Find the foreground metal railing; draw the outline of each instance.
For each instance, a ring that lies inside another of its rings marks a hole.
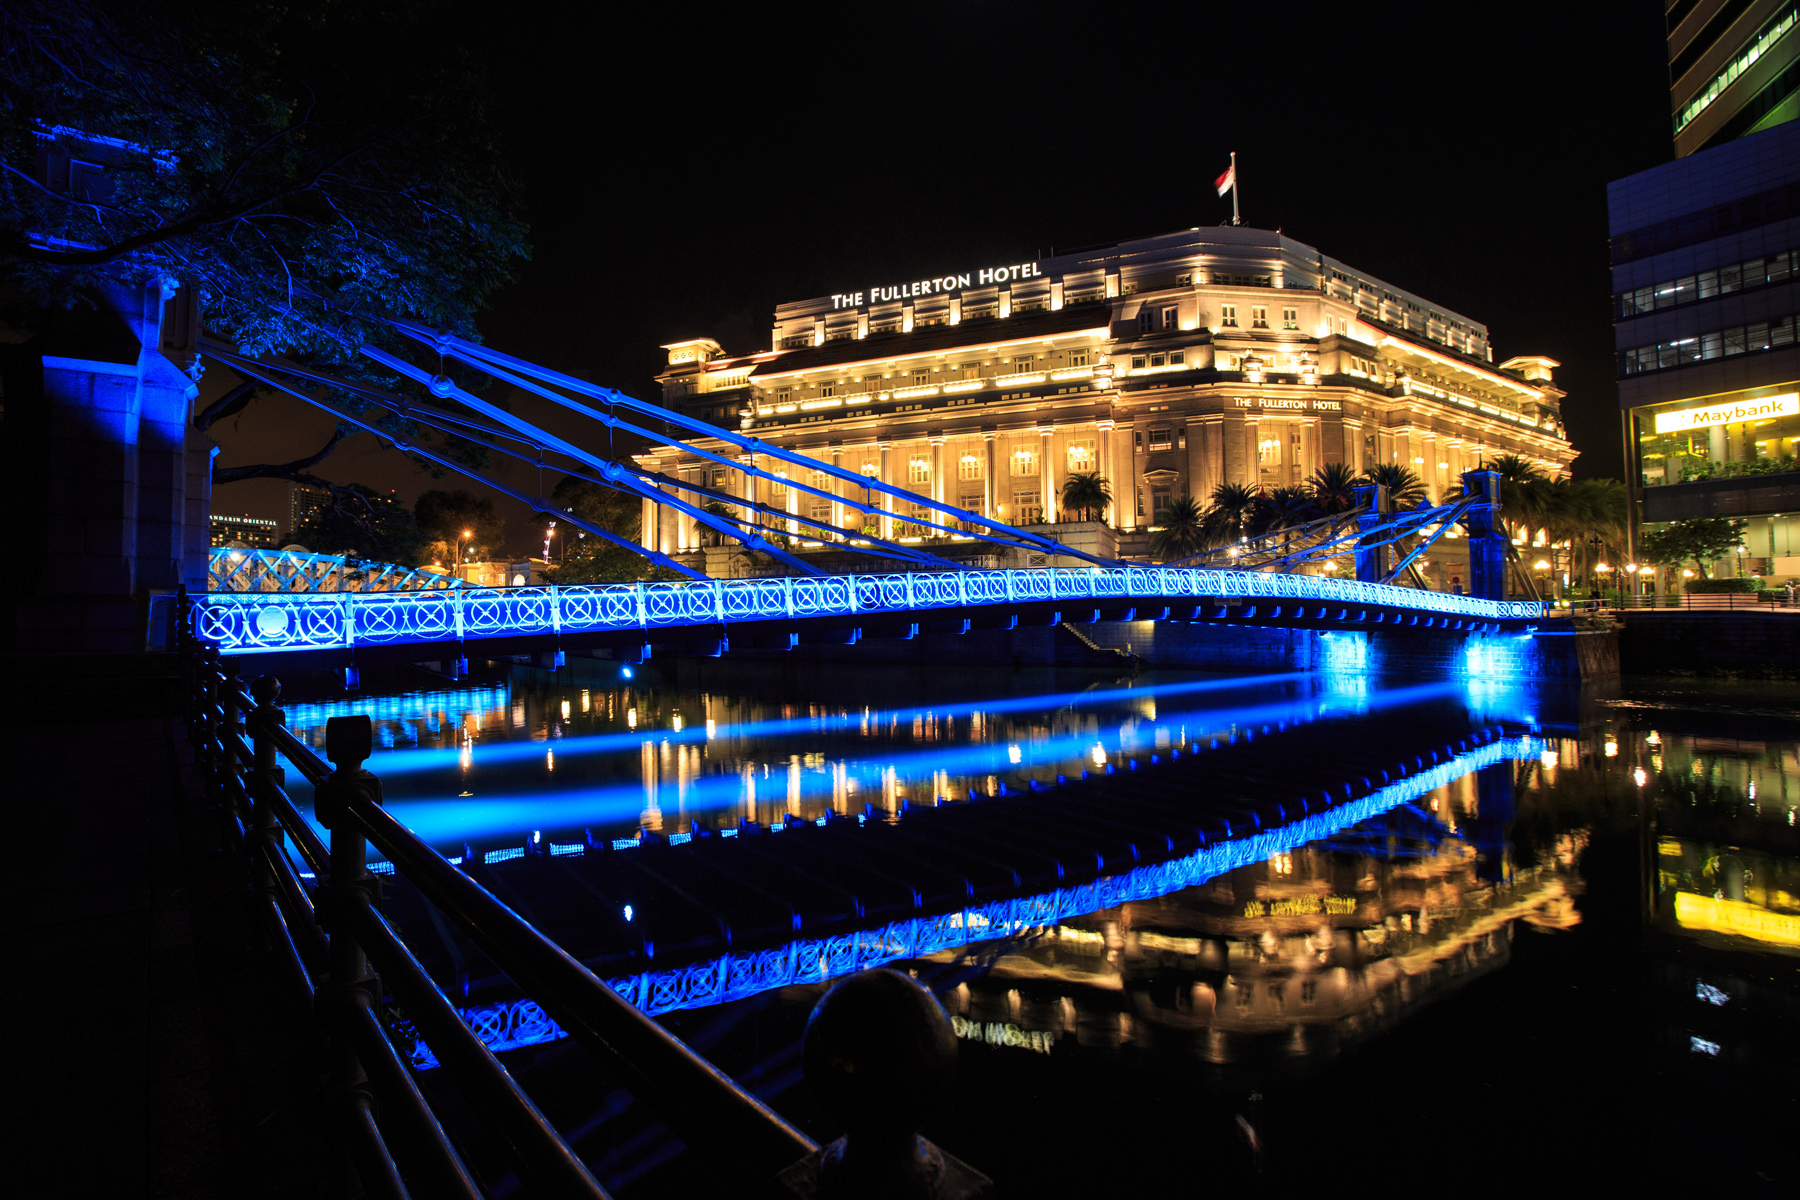
[[[750,1193],[774,1188],[777,1174],[817,1151],[817,1145],[669,1033],[395,820],[382,808],[380,782],[361,767],[372,749],[368,716],[338,717],[328,722],[327,751],[335,770],[286,729],[276,679],[262,675],[245,691],[236,662],[191,635],[192,621],[181,621],[181,646],[189,725],[209,799],[250,861],[256,902],[269,943],[300,997],[312,1003],[329,1041],[326,1109],[366,1195],[481,1197],[485,1194],[416,1083],[377,1015],[385,992],[398,1001],[480,1122],[533,1193],[588,1197],[607,1195],[575,1152],[466,1022],[379,910],[379,883],[366,864],[370,843],[460,932],[479,947],[685,1144],[711,1152],[713,1161]],[[329,844],[319,838],[294,805],[278,755],[284,755],[315,789],[315,814],[331,833]]]

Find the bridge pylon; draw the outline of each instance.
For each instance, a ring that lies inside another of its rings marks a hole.
[[[1489,470],[1475,470],[1462,473],[1465,495],[1480,498],[1468,508],[1461,521],[1466,531],[1470,563],[1470,594],[1479,599],[1506,600],[1506,567],[1508,540],[1499,525],[1499,473]]]

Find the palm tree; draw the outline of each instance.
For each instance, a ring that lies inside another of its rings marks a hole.
[[[701,506],[701,511],[728,522],[735,522],[739,519],[737,514],[720,502],[710,501]],[[703,526],[701,532],[706,545],[723,545],[727,536],[713,528]]]
[[[1214,545],[1236,540],[1242,536],[1258,502],[1258,491],[1246,485],[1223,483],[1215,487],[1210,498],[1211,503],[1205,514],[1204,522]]]
[[[1164,561],[1186,558],[1203,551],[1209,545],[1207,514],[1191,496],[1182,496],[1171,503],[1162,516],[1162,527],[1152,536],[1152,551]]]
[[[1283,486],[1260,495],[1251,520],[1253,534],[1264,534],[1287,530],[1305,523],[1316,515],[1311,489],[1305,487]],[[1284,538],[1284,551],[1291,540]]]
[[[1097,472],[1076,472],[1069,475],[1063,485],[1061,499],[1065,511],[1079,511],[1082,515],[1082,520],[1101,519],[1114,500],[1108,481]]]
[[[1313,504],[1321,514],[1330,516],[1339,514],[1356,506],[1355,488],[1362,482],[1351,467],[1342,463],[1328,463],[1315,471],[1307,485],[1312,492]]]
[[[1388,490],[1390,501],[1396,511],[1410,509],[1418,506],[1427,498],[1428,492],[1424,483],[1409,465],[1396,463],[1375,464],[1365,470],[1362,477],[1362,483],[1385,486]]]

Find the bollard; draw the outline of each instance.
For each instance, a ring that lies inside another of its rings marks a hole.
[[[330,936],[330,984],[318,992],[321,1021],[331,1033],[327,1078],[328,1097],[338,1106],[347,1140],[358,1125],[367,1125],[375,1110],[375,1099],[349,1032],[361,1018],[354,1008],[374,1010],[381,989],[370,973],[363,948],[353,933],[352,912],[378,901],[378,880],[366,870],[366,840],[347,815],[351,803],[383,803],[379,780],[361,767],[372,751],[372,727],[368,715],[329,718],[326,731],[326,755],[335,769],[315,790],[315,815],[330,833],[330,879],[320,917]]]
[[[946,1098],[955,1073],[957,1044],[948,1016],[929,990],[902,973],[881,967],[854,975],[833,987],[813,1009],[804,1035],[802,1054],[806,1083],[825,1109],[842,1116],[844,1136],[783,1171],[778,1179],[790,1195],[816,1197],[916,1198],[920,1200],[958,1200],[991,1194],[991,1180],[917,1134],[921,1124]]]

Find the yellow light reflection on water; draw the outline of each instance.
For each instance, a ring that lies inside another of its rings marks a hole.
[[[1715,898],[1683,891],[1675,894],[1675,915],[1677,923],[1688,929],[1738,936],[1780,946],[1800,948],[1800,915],[1776,912],[1747,902]]]

